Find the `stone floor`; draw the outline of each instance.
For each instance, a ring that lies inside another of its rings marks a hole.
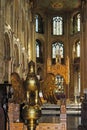
[[[67,118],[67,122],[66,120],[67,126],[67,130],[78,130],[78,125],[82,124],[81,123],[81,117],[80,116],[72,115],[68,115]],[[60,122],[59,116],[46,116],[48,115],[44,116],[46,115],[42,116],[39,120],[39,122],[44,123],[56,123]]]

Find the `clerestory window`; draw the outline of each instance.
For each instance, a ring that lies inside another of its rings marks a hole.
[[[53,33],[52,31],[53,35],[63,35],[63,18],[58,16],[57,17],[53,17],[52,22],[52,27]]]
[[[80,31],[80,13],[78,13],[74,15],[71,20],[72,26],[71,32],[72,34],[76,33]]]
[[[38,33],[43,33],[43,19],[42,18],[38,13],[35,17],[35,31]]]

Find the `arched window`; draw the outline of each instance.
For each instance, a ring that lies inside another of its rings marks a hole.
[[[71,34],[76,33],[80,31],[80,13],[78,13],[74,15],[71,20],[72,24],[72,28],[71,33],[73,33]]]
[[[52,44],[52,63],[59,62],[59,63],[63,63],[62,60],[64,57],[64,46],[62,42],[56,42]]]
[[[43,33],[43,22],[42,18],[38,13],[35,17],[35,26],[36,24],[35,31],[38,33]]]
[[[77,41],[73,46],[73,52],[74,58],[76,58],[80,57],[80,41]]]
[[[80,31],[80,14],[77,14],[77,30]]]
[[[76,43],[76,51],[77,57],[80,57],[80,41]]]
[[[39,58],[40,56],[40,45],[38,41],[36,41],[36,57]]]
[[[42,53],[43,48],[41,43],[37,38],[36,43],[36,62],[39,63],[37,62],[42,63],[43,62],[43,58]]]
[[[53,35],[63,35],[63,18],[58,16],[57,17],[53,17],[52,22],[52,29],[53,27],[52,31],[53,29]]]

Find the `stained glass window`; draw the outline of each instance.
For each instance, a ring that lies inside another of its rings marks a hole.
[[[64,52],[63,51],[64,47],[63,49],[63,43],[59,42],[56,42],[52,44],[52,58],[56,58],[56,55],[60,55],[62,59],[64,56]]]
[[[63,33],[63,18],[58,16],[57,17],[53,17],[53,35],[62,35]]]
[[[63,63],[64,55],[64,46],[62,42],[56,42],[52,44],[52,62],[53,64],[59,62],[59,63]]]

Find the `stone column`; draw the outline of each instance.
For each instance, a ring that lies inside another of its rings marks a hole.
[[[82,12],[81,17],[81,69],[80,67],[81,71],[81,95],[83,95],[83,92],[86,87],[87,89],[87,1],[85,0],[83,1],[82,2],[82,9],[81,14]]]
[[[4,67],[3,69],[4,63],[3,61],[4,57],[4,52],[3,54],[4,50],[4,24],[5,26],[4,21],[4,12],[5,4],[5,0],[0,0],[0,82],[2,82],[3,78],[3,74],[4,76],[3,71]]]

